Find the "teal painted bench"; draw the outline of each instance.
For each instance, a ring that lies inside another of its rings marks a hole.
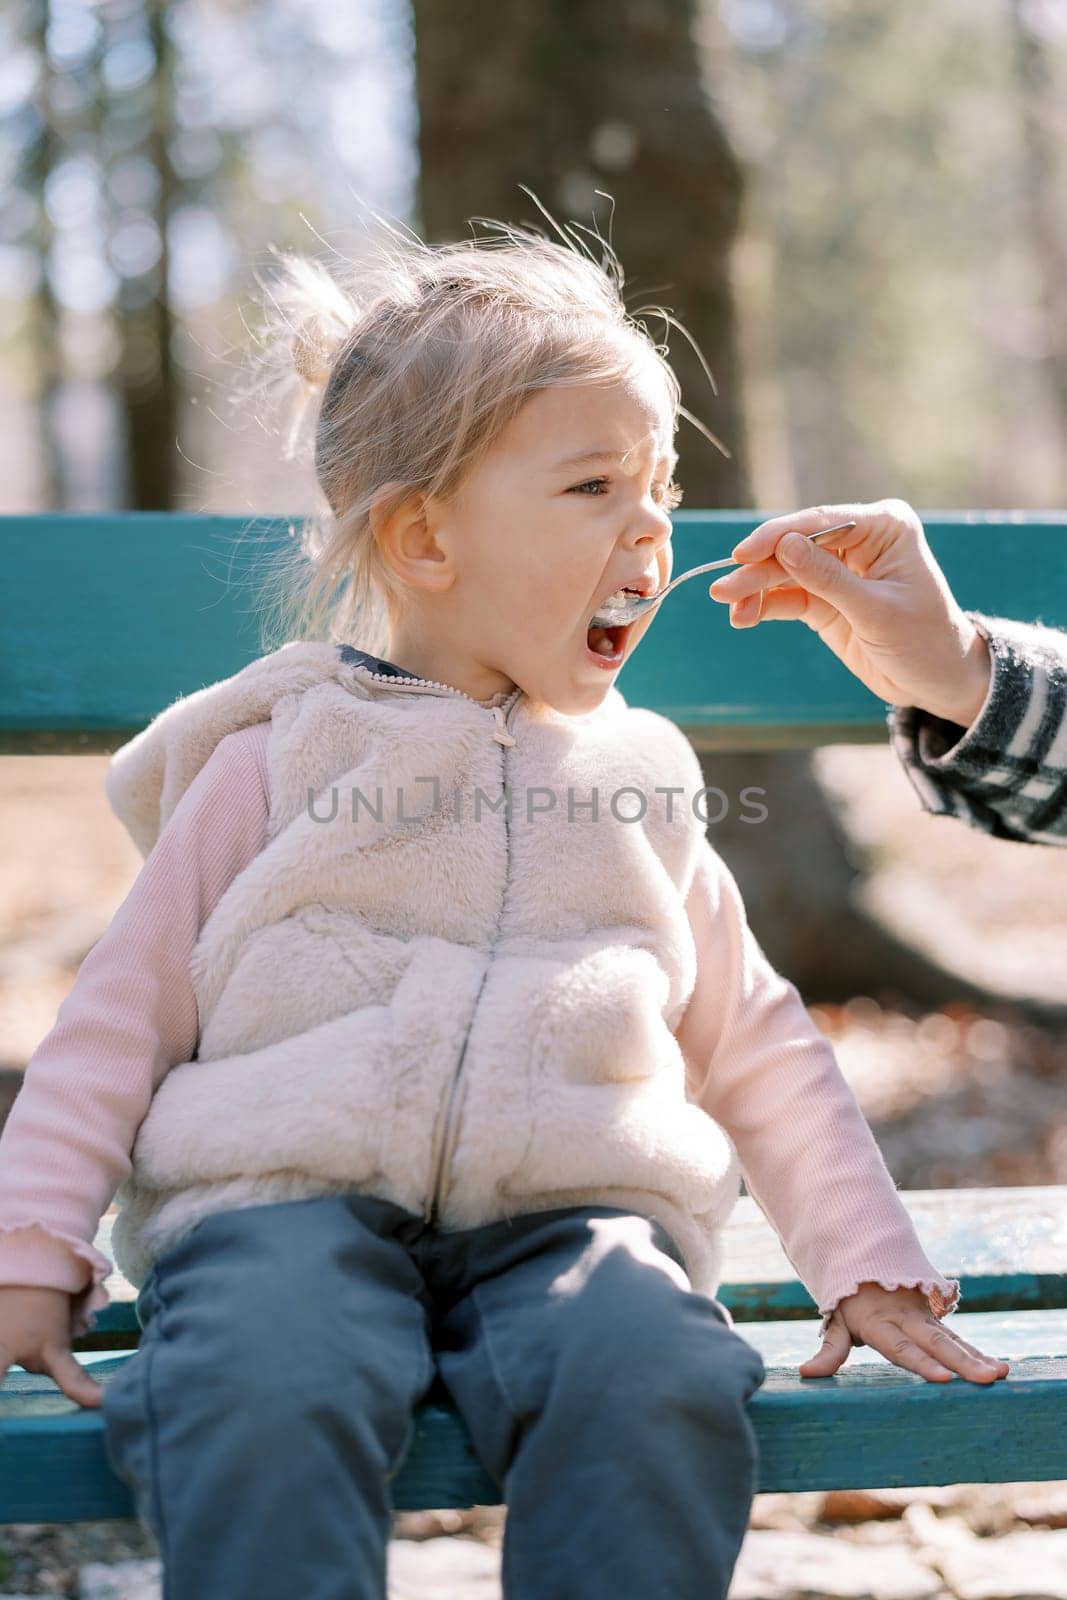
[[[768,1379],[749,1402],[760,1450],[760,1491],[1067,1478],[1067,1196],[1061,1187],[903,1193],[930,1257],[961,1281],[965,1309],[951,1319],[961,1337],[1012,1362],[1010,1377],[991,1386],[927,1383],[864,1346],[832,1378],[801,1380],[795,1367],[816,1350],[817,1311],[752,1199],[742,1198],[729,1225],[721,1298],[767,1365]],[[104,517],[65,515],[1,519],[7,604],[0,625],[0,748],[7,753],[105,751],[115,748],[175,696],[232,673],[260,653],[254,618],[255,559],[287,537],[287,521],[144,513]],[[800,625],[735,631],[696,580],[671,598],[670,625],[654,628],[619,681],[628,698],[672,716],[701,750],[885,741],[885,709]],[[0,1522],[81,1520],[135,1516],[129,1489],[109,1470],[101,1414],[69,1402],[51,1379],[13,1367],[0,1390]],[[1067,627],[1067,513],[960,513],[924,516],[931,544],[963,606]],[[445,1391],[435,1384],[416,1411],[413,1442],[392,1487],[397,1510],[498,1503],[505,1491],[483,1471]],[[129,1357],[139,1337],[131,1286],[115,1272],[107,1285],[113,1302],[74,1351],[104,1384]],[[752,513],[677,513],[675,571],[723,555],[761,519]],[[111,1213],[102,1220],[96,1243],[109,1255]]]

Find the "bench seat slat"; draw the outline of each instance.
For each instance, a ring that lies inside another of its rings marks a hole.
[[[956,1379],[936,1385],[895,1366],[869,1347],[857,1347],[840,1373],[821,1380],[801,1380],[794,1368],[817,1348],[814,1321],[747,1324],[740,1332],[762,1353],[769,1375],[749,1403],[760,1454],[759,1491],[1051,1480],[1067,1476],[1067,1312],[1051,1311],[957,1314],[952,1321],[962,1338],[1014,1362],[1009,1377],[989,1386]],[[134,1515],[131,1497],[107,1464],[102,1415],[75,1406],[48,1377],[15,1368],[0,1391],[0,1521],[71,1521]],[[416,1411],[414,1440],[393,1484],[396,1510],[499,1503],[502,1495],[473,1453],[465,1427],[438,1387]],[[132,1355],[89,1353],[78,1357],[105,1384]]]

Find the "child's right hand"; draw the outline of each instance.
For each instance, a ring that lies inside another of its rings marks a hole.
[[[13,1362],[29,1371],[51,1376],[65,1395],[84,1407],[100,1407],[102,1388],[76,1360],[71,1350],[71,1294],[66,1290],[32,1286],[0,1286],[0,1384]]]
[[[904,500],[889,499],[869,504],[815,507],[769,519],[738,543],[731,554],[744,564],[711,584],[709,596],[729,605],[732,625],[744,628],[766,620],[803,620],[868,689],[892,705],[914,705],[968,728],[983,705],[990,679],[991,661],[987,642],[958,604],[929,546],[919,514]],[[857,524],[820,548],[801,538],[786,541],[786,533],[805,534],[852,519]]]

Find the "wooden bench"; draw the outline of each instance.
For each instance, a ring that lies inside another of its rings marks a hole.
[[[964,1308],[950,1319],[963,1338],[1012,1362],[1010,1377],[993,1385],[927,1383],[863,1346],[833,1378],[801,1380],[795,1367],[816,1350],[817,1311],[753,1200],[743,1197],[728,1228],[721,1299],[767,1363],[768,1379],[749,1402],[760,1450],[760,1491],[1067,1478],[1067,1191],[1059,1187],[903,1193],[929,1256],[961,1281]],[[286,519],[256,521],[172,514],[1,518],[8,603],[0,627],[0,748],[9,753],[111,751],[176,696],[228,675],[261,653],[254,621],[255,556],[288,536]],[[629,700],[672,716],[701,750],[886,740],[885,709],[799,624],[735,631],[697,579],[672,597],[670,619],[653,630],[619,681]],[[85,1520],[136,1515],[129,1491],[107,1465],[102,1414],[70,1402],[51,1379],[13,1367],[0,1390],[0,1522]],[[941,513],[924,518],[931,544],[963,606],[1067,626],[1067,514]],[[436,1383],[416,1412],[414,1441],[392,1488],[397,1510],[498,1503],[504,1492],[479,1465],[461,1421]],[[107,1284],[113,1302],[74,1350],[104,1384],[128,1358],[138,1339],[132,1287],[115,1272]],[[761,519],[752,513],[679,512],[675,518],[675,571],[724,554]],[[95,1241],[109,1256],[110,1212]]]

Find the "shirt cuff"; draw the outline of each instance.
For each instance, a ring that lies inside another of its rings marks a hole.
[[[0,1224],[0,1286],[59,1288],[71,1295],[72,1340],[93,1332],[95,1313],[109,1304],[109,1297],[102,1284],[113,1270],[112,1265],[95,1247],[79,1237],[52,1229],[43,1223]]]
[[[824,1337],[834,1310],[842,1299],[857,1292],[861,1283],[875,1282],[884,1289],[891,1290],[902,1287],[918,1287],[926,1294],[929,1311],[940,1320],[958,1307],[961,1292],[959,1280],[947,1278],[939,1273],[930,1275],[899,1278],[891,1277],[871,1277],[854,1280],[830,1301],[819,1308],[822,1316],[818,1332],[819,1340]],[[852,1334],[852,1347],[863,1346],[865,1341]]]

